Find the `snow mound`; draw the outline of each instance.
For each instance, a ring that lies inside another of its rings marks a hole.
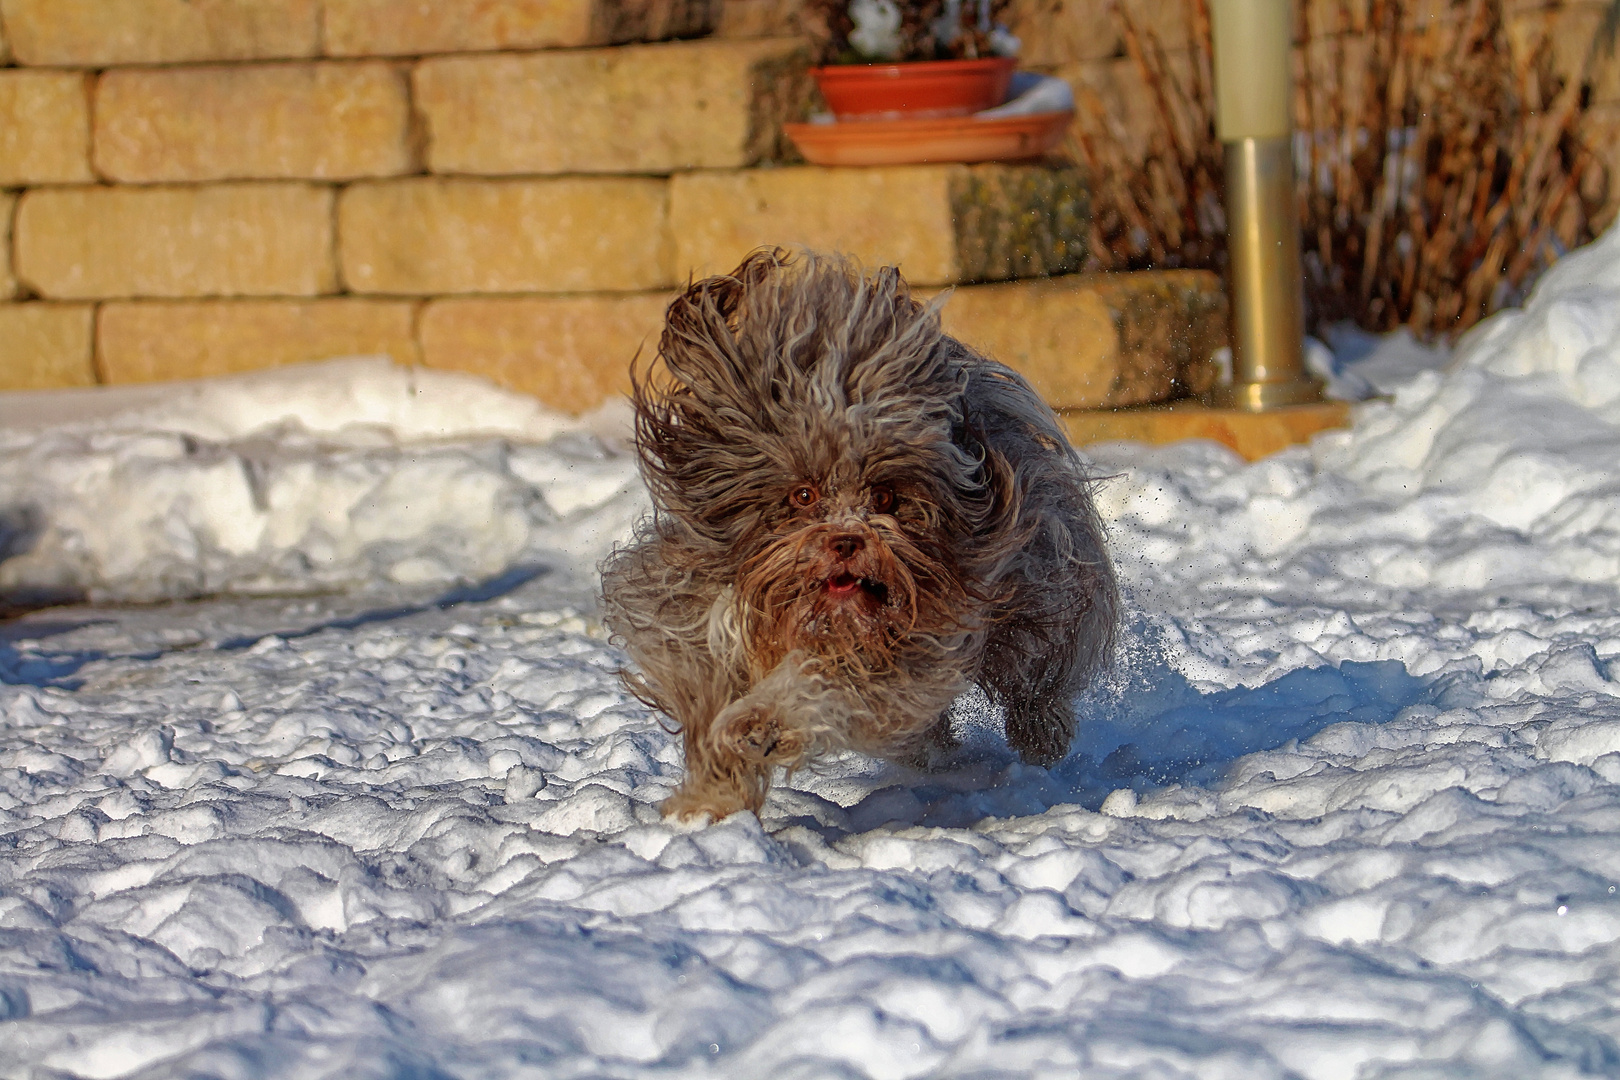
[[[1528,598],[1578,604],[1611,596],[1620,576],[1620,333],[1620,231],[1611,230],[1600,241],[1567,257],[1543,277],[1524,309],[1500,313],[1465,336],[1444,373],[1412,366],[1410,378],[1393,383],[1393,400],[1357,405],[1353,426],[1250,466],[1213,444],[1181,444],[1154,451],[1100,448],[1097,456],[1120,474],[1101,494],[1117,549],[1136,577],[1168,588],[1344,604],[1385,604],[1421,594],[1465,605]]]
[[[334,361],[183,384],[0,394],[0,591],[86,594],[100,600],[148,601],[221,592],[297,592],[385,582],[419,585],[481,579],[522,561],[551,561],[585,573],[641,510],[633,458],[592,433],[613,430],[617,419],[610,411],[581,421],[552,415],[527,398],[468,375],[397,367],[382,358]]]
[[[409,442],[483,435],[540,442],[593,424],[550,413],[530,397],[503,391],[484,378],[462,373],[396,365],[386,357],[356,357],[287,366],[231,376],[175,382],[0,393],[0,431],[8,444],[53,429],[185,434],[215,442],[231,441],[291,423],[322,435],[365,437],[367,428],[385,431],[395,440]]]

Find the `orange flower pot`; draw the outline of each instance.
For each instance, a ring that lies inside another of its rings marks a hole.
[[[842,121],[867,119],[938,118],[969,115],[1004,103],[1016,60],[1007,56],[987,59],[907,62],[903,63],[836,65],[811,69],[830,110]]]

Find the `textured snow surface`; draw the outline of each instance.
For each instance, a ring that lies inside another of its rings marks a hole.
[[[411,432],[398,419],[305,409],[203,433],[158,419],[105,438],[65,420],[6,437],[0,505],[31,508],[12,545],[33,575],[130,598],[366,581],[336,593],[54,609],[0,627],[0,1077],[1195,1077],[1199,1079],[1620,1076],[1620,233],[1555,267],[1525,310],[1498,317],[1462,344],[1444,374],[1383,358],[1394,401],[1358,406],[1355,428],[1251,467],[1208,445],[1101,448],[1102,500],[1133,607],[1118,671],[1085,701],[1076,752],[1051,772],[1015,763],[979,702],[958,708],[968,745],[949,769],[926,775],[847,756],[776,790],[765,810],[695,830],[662,823],[655,808],[679,778],[678,744],[616,681],[619,658],[595,625],[589,565],[641,504],[627,459],[586,434],[478,428],[472,412]],[[318,519],[295,499],[353,477],[400,493],[352,499]],[[74,562],[36,539],[85,537]],[[241,461],[268,462],[258,504]],[[233,546],[213,530],[263,528]]]
[[[385,359],[357,359],[174,385],[0,394],[0,589],[86,594],[96,599],[147,601],[229,592],[289,592],[386,582],[409,585],[466,581],[544,556],[583,568],[637,516],[644,498],[623,460],[609,460],[587,432],[592,425],[545,414],[536,403],[464,374],[394,367]]]

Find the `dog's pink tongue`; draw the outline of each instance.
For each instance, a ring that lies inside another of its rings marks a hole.
[[[827,583],[828,592],[834,596],[844,596],[855,592],[859,586],[859,580],[853,575],[845,573],[830,578]]]

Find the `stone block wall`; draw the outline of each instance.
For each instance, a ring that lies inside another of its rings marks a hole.
[[[445,361],[468,350],[465,338],[525,332],[524,319],[427,315],[431,300],[444,295],[545,294],[577,339],[588,314],[614,323],[596,333],[621,348],[657,325],[657,310],[683,275],[673,263],[670,175],[683,170],[736,170],[773,157],[786,86],[802,90],[805,47],[795,39],[659,41],[711,33],[722,11],[714,0],[80,0],[2,0],[0,21],[0,387],[21,388],[188,377],[343,354],[385,352],[404,362]],[[576,385],[555,404],[587,409],[602,393]]]
[[[206,376],[339,355],[385,353],[402,362],[482,372],[568,412],[586,411],[625,387],[628,359],[651,341],[672,292],[692,277],[725,270],[758,244],[801,243],[901,265],[915,284],[928,287],[1073,273],[1083,263],[1087,203],[1080,173],[1061,164],[826,170],[792,163],[779,127],[810,104],[807,42],[795,36],[787,0],[191,0],[0,0],[0,390]],[[1095,402],[1120,399],[1105,363],[1083,395]],[[1175,287],[1210,311],[1215,283],[1191,277]],[[987,336],[1001,334],[994,305],[962,303]],[[1100,356],[1118,354],[1119,328]]]

